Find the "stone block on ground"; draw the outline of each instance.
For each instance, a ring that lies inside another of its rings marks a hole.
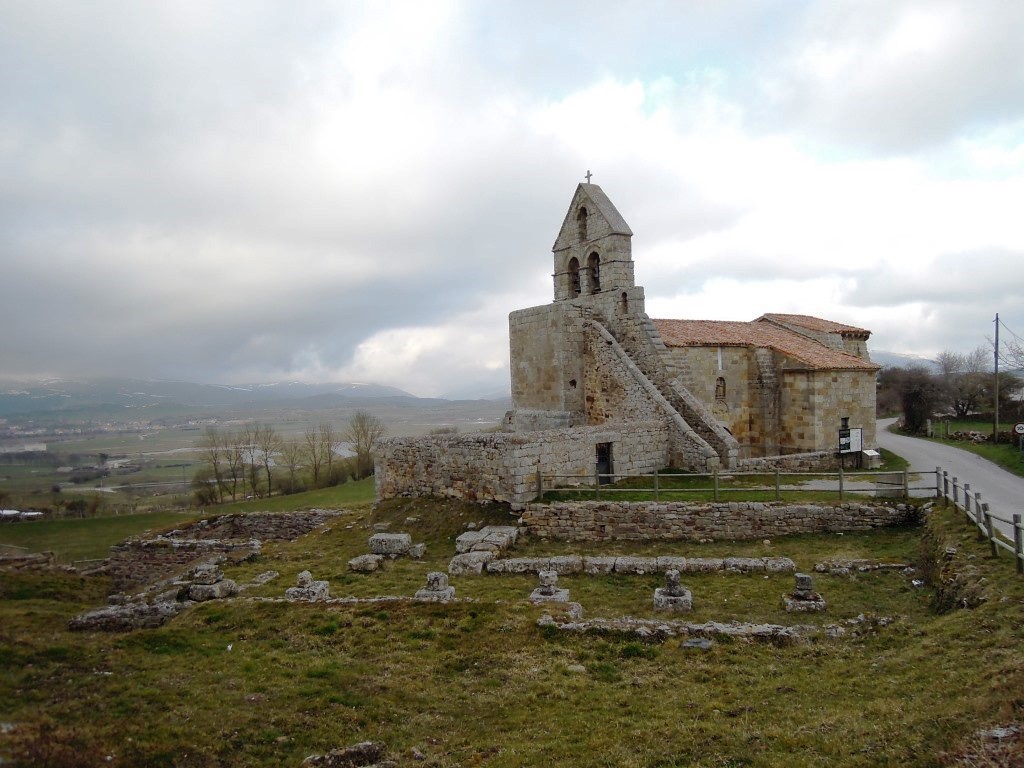
[[[564,556],[553,556],[548,559],[548,569],[556,572],[561,575],[581,573],[583,569],[583,558],[577,555],[568,555]]]
[[[451,575],[478,575],[482,573],[485,565],[495,558],[493,552],[466,552],[456,555],[449,563],[447,572]]]
[[[681,572],[686,572],[686,558],[678,556],[658,556],[657,559],[658,572],[666,572],[670,570],[675,570]]]
[[[456,539],[455,544],[456,552],[461,554],[468,552],[472,549],[473,545],[480,541],[483,538],[482,531],[471,530],[460,534]]]
[[[297,586],[286,589],[285,596],[288,599],[310,601],[315,602],[329,599],[329,585],[327,581],[314,581],[309,571],[302,571],[297,578]]]
[[[129,631],[138,629],[159,627],[193,603],[187,602],[168,602],[149,603],[135,602],[118,605],[106,606],[72,618],[69,622],[69,629],[73,631]]]
[[[364,573],[375,572],[382,569],[385,556],[378,554],[364,554],[348,560],[348,567],[351,571]]]
[[[407,533],[376,533],[369,538],[370,553],[382,555],[402,555],[408,553],[412,545],[411,535]]]
[[[512,574],[533,573],[548,569],[549,565],[549,558],[506,558],[504,559],[494,559],[487,563],[487,571],[490,573],[508,573]]]
[[[204,563],[194,567],[191,577],[193,584],[200,585],[213,585],[220,581],[224,578],[224,573],[215,563]]]
[[[213,584],[209,584],[193,583],[189,589],[189,598],[194,601],[199,602],[215,599],[223,599],[237,594],[239,590],[237,583],[233,580],[229,579],[223,579]]]
[[[583,571],[589,575],[606,575],[613,572],[617,558],[614,556],[585,556],[583,559]]]
[[[616,559],[614,569],[614,573],[640,575],[655,573],[658,571],[658,559],[655,557],[645,557],[623,556]]]
[[[765,568],[764,558],[730,557],[724,559],[723,564],[724,570],[735,573],[744,573],[763,572]]]
[[[398,764],[387,759],[387,749],[385,744],[378,742],[368,742],[359,743],[345,748],[335,749],[324,755],[311,755],[302,762],[302,768],[387,768]]]
[[[453,599],[455,594],[455,588],[448,584],[448,575],[442,572],[431,572],[427,574],[427,583],[426,587],[422,588],[415,593],[415,598],[419,600],[442,601]]]
[[[687,558],[685,572],[692,573],[699,573],[719,571],[723,569],[723,559],[719,558]]]
[[[666,588],[657,588],[655,591],[653,605],[655,610],[676,613],[688,612],[692,610],[692,593],[687,589],[681,590],[681,594],[675,595],[668,594]]]
[[[765,567],[765,571],[769,573],[779,573],[792,572],[796,570],[796,566],[793,560],[787,557],[764,557]]]

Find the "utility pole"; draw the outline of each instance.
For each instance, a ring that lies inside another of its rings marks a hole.
[[[993,439],[997,444],[999,440],[999,379],[998,375],[999,371],[999,316],[996,312],[995,319],[994,369],[994,428]]]

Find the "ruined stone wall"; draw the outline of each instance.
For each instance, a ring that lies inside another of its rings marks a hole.
[[[530,534],[538,537],[569,540],[744,539],[772,538],[792,534],[865,530],[908,523],[917,518],[913,506],[902,504],[893,505],[850,503],[832,505],[746,502],[702,503],[670,502],[594,502],[528,504],[521,514]]]
[[[762,457],[753,457],[740,460],[737,469],[745,472],[750,471],[754,472],[779,470],[789,472],[816,472],[832,471],[838,469],[840,465],[840,459],[835,451],[812,452]]]
[[[201,520],[183,529],[177,530],[167,535],[177,538],[205,539],[248,539],[271,540],[293,540],[308,533],[344,513],[337,510],[314,509],[283,513],[269,512],[255,512],[240,514],[228,514]]]
[[[201,540],[160,537],[154,539],[142,540],[134,539],[111,547],[107,570],[113,580],[115,590],[120,591],[154,583],[182,573],[191,567],[211,558],[222,556],[239,560],[261,551],[257,540]]]
[[[202,520],[186,527],[151,539],[133,538],[111,547],[107,568],[114,581],[115,589],[122,591],[131,587],[146,585],[177,575],[197,564],[214,557],[225,556],[231,559],[242,559],[260,551],[260,540],[293,540],[317,528],[342,513],[330,510],[306,510],[286,513],[259,512],[225,515]]]
[[[405,496],[441,496],[477,501],[501,501],[518,505],[535,498],[537,493],[537,469],[541,469],[544,488],[549,489],[558,485],[589,484],[593,482],[598,444],[612,444],[613,472],[624,474],[648,473],[668,465],[669,431],[663,421],[619,423],[522,433],[491,433],[475,435],[440,435],[417,438],[394,438],[383,441],[379,447],[375,476],[377,499]]]

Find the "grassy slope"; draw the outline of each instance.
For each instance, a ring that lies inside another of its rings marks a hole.
[[[106,582],[64,574],[3,574],[0,599],[0,721],[18,723],[21,734],[43,734],[53,749],[74,744],[65,755],[92,756],[114,765],[257,766],[298,765],[306,755],[368,739],[385,741],[404,765],[717,766],[928,765],[982,726],[1021,718],[1024,665],[1018,656],[1024,625],[1024,583],[1005,558],[992,562],[961,520],[939,511],[931,523],[987,581],[988,600],[975,610],[935,615],[929,610],[929,590],[914,589],[908,576],[892,572],[815,577],[830,606],[826,616],[797,620],[781,611],[779,595],[792,589],[792,576],[691,575],[684,580],[696,597],[692,621],[741,619],[787,623],[838,621],[864,612],[898,617],[896,624],[855,637],[810,640],[786,646],[717,639],[710,652],[681,650],[678,640],[651,646],[625,636],[571,635],[537,629],[538,610],[524,600],[537,581],[529,576],[452,577],[458,597],[476,600],[445,605],[403,603],[324,605],[222,601],[197,606],[160,629],[122,634],[71,634],[65,629],[68,617],[103,602]],[[412,595],[430,570],[443,570],[466,523],[508,522],[504,507],[410,500],[359,508],[324,531],[290,543],[266,544],[262,560],[227,569],[240,582],[272,567],[282,576],[249,594],[279,596],[303,568],[329,580],[334,596]],[[791,556],[805,570],[828,557],[875,557],[891,561],[917,558],[921,529],[898,529],[867,534],[800,537],[764,542],[696,544],[609,544],[587,548],[589,553],[668,553],[694,556],[775,554]],[[653,616],[650,599],[659,577],[562,577],[561,582],[592,616]],[[381,521],[429,545],[425,561],[396,560],[379,574],[349,574],[346,560],[367,551],[366,538]],[[557,554],[580,549],[563,544],[528,541],[516,554]],[[411,760],[413,747],[427,759]]]
[[[373,478],[300,494],[218,506],[199,511],[177,512],[162,512],[81,519],[48,520],[0,524],[0,552],[5,544],[35,552],[51,551],[56,554],[59,562],[69,563],[75,560],[105,557],[110,547],[130,536],[177,527],[186,522],[217,514],[262,510],[275,511],[317,507],[350,507],[371,504],[374,496]]]

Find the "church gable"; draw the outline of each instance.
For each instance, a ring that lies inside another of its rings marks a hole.
[[[631,238],[633,232],[599,185],[580,183],[577,188],[553,247],[556,252],[612,235],[623,235]]]

